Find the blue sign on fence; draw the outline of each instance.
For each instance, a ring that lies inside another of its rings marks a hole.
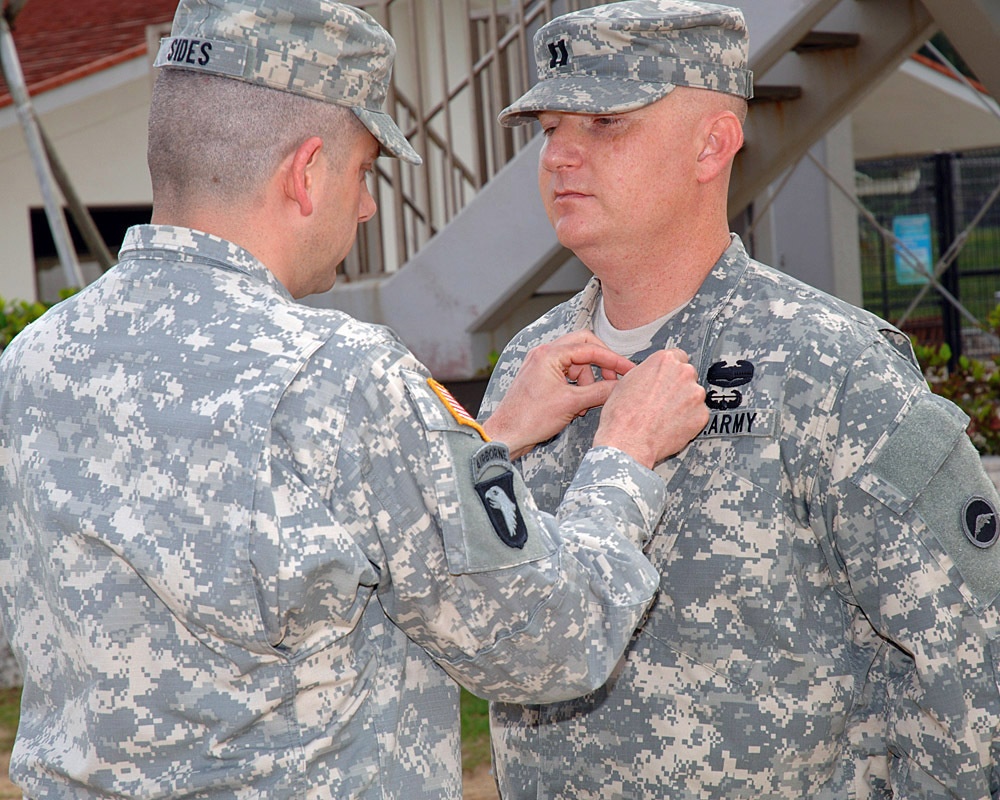
[[[926,214],[896,216],[893,221],[893,234],[906,249],[902,252],[898,243],[894,248],[896,280],[901,285],[923,284],[928,282],[928,277],[914,263],[914,258],[925,272],[931,272],[933,261],[930,215]]]

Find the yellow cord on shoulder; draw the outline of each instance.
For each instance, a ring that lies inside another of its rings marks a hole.
[[[428,378],[427,382],[430,387],[441,400],[458,423],[472,428],[478,432],[485,442],[490,442],[490,438],[482,427],[464,408],[444,386],[432,378]]]

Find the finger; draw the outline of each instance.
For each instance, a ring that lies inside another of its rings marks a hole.
[[[572,393],[572,398],[575,404],[575,413],[581,415],[592,408],[604,405],[614,389],[615,381],[596,381],[586,386],[577,386]]]
[[[589,364],[572,364],[567,371],[567,378],[578,385],[588,385],[594,383],[596,379],[592,366]]]
[[[616,370],[603,369],[601,370],[602,378],[607,381],[614,381],[622,377],[636,365],[626,358],[627,368],[620,372]]]
[[[582,344],[566,345],[559,355],[564,359],[564,371],[572,365],[594,365],[601,369],[602,374],[614,375],[625,374],[634,366],[628,359],[607,348],[602,344]]]
[[[687,353],[683,350],[679,348],[668,348],[664,351],[669,355],[673,355],[676,359],[682,363],[686,363],[689,361],[689,357]]]

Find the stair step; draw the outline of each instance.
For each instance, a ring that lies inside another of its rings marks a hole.
[[[749,104],[781,102],[799,99],[802,95],[802,87],[794,85],[765,85],[761,86],[754,86],[754,95]]]
[[[861,40],[861,36],[856,32],[833,32],[811,31],[798,42],[793,48],[794,52],[801,54],[827,51],[831,50],[856,48]]]

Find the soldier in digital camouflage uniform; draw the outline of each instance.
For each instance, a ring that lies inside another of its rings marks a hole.
[[[565,15],[541,28],[534,39],[540,81],[499,117],[508,126],[538,119],[545,137],[538,169],[543,202],[562,244],[574,251],[595,275],[582,292],[522,331],[504,351],[482,407],[489,414],[509,386],[528,349],[570,331],[591,330],[616,351],[639,363],[665,346],[688,351],[706,389],[711,421],[689,447],[656,467],[669,496],[668,506],[646,551],[661,573],[660,593],[608,684],[585,698],[548,705],[492,704],[494,760],[503,799],[768,798],[997,798],[996,742],[1000,720],[996,671],[1000,575],[996,495],[965,432],[967,418],[957,407],[930,393],[904,336],[890,324],[750,259],[742,242],[728,230],[725,202],[732,159],[742,142],[742,120],[751,91],[744,18],[738,9],[672,0],[635,0]],[[601,418],[596,409],[517,462],[541,508],[557,508]]]
[[[420,160],[383,109],[394,43],[369,16],[327,0],[276,3],[182,0],[171,37],[162,43],[149,127],[154,224],[129,230],[117,266],[17,337],[0,362],[0,611],[24,675],[22,712],[10,775],[29,798],[460,798],[461,776],[456,678],[487,698],[519,702],[563,700],[603,684],[656,588],[657,576],[639,549],[664,507],[665,489],[648,466],[684,445],[707,420],[703,391],[681,353],[667,354],[652,370],[636,367],[578,334],[540,352],[507,403],[480,430],[389,331],[293,300],[331,285],[359,225],[376,211],[365,181],[380,148],[414,163]],[[601,429],[556,517],[538,511],[507,458],[558,431],[574,414],[608,398],[606,411],[618,420]],[[652,394],[674,409],[662,417],[643,397]],[[593,381],[591,363],[602,368],[608,381]]]

